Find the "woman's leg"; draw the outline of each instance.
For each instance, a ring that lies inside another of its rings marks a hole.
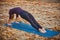
[[[31,14],[28,14],[30,18],[31,20],[32,18],[32,22],[33,21],[35,25],[37,25],[38,28],[42,29],[42,28],[39,24]]]
[[[45,29],[41,27],[35,19],[31,14],[28,14],[30,18],[31,20],[32,18],[32,22],[33,21],[36,26],[37,24],[37,26],[39,29],[39,31],[42,31],[40,32],[45,33],[47,31]]]
[[[39,31],[43,33],[47,32],[45,30],[45,29],[40,26],[36,21],[32,15],[31,15],[27,12],[23,12],[21,16],[21,17],[29,22],[30,22],[30,23],[32,26],[33,27]],[[25,15],[24,16],[24,14],[25,14]]]

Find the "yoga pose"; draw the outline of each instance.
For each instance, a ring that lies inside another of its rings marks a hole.
[[[28,12],[24,10],[19,7],[14,8],[10,9],[9,14],[9,18],[8,25],[12,25],[10,23],[13,18],[14,18],[14,14],[16,14],[16,22],[18,18],[18,15],[22,16],[20,17],[28,21],[32,26],[33,27],[37,30],[43,33],[45,33],[46,32],[44,28],[41,27],[32,15]],[[17,21],[17,23],[18,23],[18,22]]]

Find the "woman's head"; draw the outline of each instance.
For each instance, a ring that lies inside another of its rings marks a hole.
[[[14,14],[10,14],[9,17],[9,19],[13,19],[14,18]]]

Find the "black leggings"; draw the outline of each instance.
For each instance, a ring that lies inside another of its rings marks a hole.
[[[39,28],[42,29],[42,28],[35,19],[30,13],[26,12],[22,12],[22,14],[20,16],[24,19],[28,21],[32,26],[33,27],[38,30]]]

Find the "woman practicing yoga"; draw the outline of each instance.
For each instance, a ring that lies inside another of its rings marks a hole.
[[[32,15],[28,12],[24,10],[19,7],[14,8],[10,9],[9,14],[9,18],[8,25],[12,25],[10,24],[12,19],[14,18],[14,14],[16,14],[16,21],[18,24],[17,19],[18,21],[18,15],[22,16],[20,17],[28,21],[32,26],[33,27],[37,30],[43,33],[47,32],[46,31],[45,29],[41,27]]]

